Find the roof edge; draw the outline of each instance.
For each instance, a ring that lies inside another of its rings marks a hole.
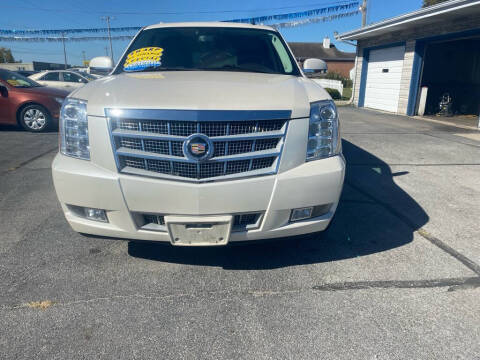
[[[434,5],[411,12],[377,22],[362,28],[343,33],[336,36],[336,40],[355,40],[360,39],[363,35],[400,24],[411,22],[424,18],[436,15],[453,11],[471,6],[480,5],[480,0],[451,0],[435,5]]]

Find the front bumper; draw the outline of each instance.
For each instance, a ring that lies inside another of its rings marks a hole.
[[[234,180],[197,184],[121,174],[98,166],[90,162],[67,157],[59,153],[52,164],[53,178],[56,191],[67,220],[76,232],[119,238],[171,242],[168,232],[141,229],[135,220],[134,213],[153,213],[171,215],[205,216],[212,215],[229,215],[259,211],[264,214],[258,228],[231,233],[229,242],[285,237],[321,231],[327,227],[337,207],[344,180],[345,164],[342,155],[321,160],[309,162],[275,175],[254,177]],[[322,205],[332,204],[329,212],[319,217],[291,223],[289,221],[291,209]],[[80,217],[70,211],[67,205],[73,205],[107,210],[108,223],[97,222]]]

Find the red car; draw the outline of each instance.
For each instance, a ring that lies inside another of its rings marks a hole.
[[[58,124],[60,109],[64,99],[70,92],[43,86],[34,81],[19,74],[8,70],[0,69],[0,124],[19,124],[29,131],[36,132],[40,132],[48,129]]]

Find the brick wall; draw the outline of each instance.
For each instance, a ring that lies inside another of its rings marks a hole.
[[[401,78],[399,98],[397,113],[405,115],[407,114],[407,110],[409,95],[410,85],[412,72],[416,40],[410,40],[406,42],[402,74]]]
[[[354,67],[354,61],[328,61],[327,59],[328,72],[333,72],[338,73],[345,77],[345,78],[349,79],[350,74],[350,70]]]
[[[354,89],[353,90],[353,102],[357,107],[358,105],[361,78],[361,77],[363,65],[363,49],[361,46],[357,46],[356,63],[356,70],[354,74],[353,85]]]

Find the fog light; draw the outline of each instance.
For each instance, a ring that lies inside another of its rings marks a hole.
[[[313,207],[309,207],[305,208],[293,209],[291,213],[290,220],[291,222],[296,221],[307,219],[312,217]]]
[[[90,220],[105,222],[108,222],[105,210],[92,208],[84,208],[85,213],[85,217]]]
[[[324,205],[319,205],[312,207],[294,209],[291,211],[290,222],[298,221],[307,219],[312,218],[316,218],[328,214],[333,204],[322,204]]]
[[[71,212],[77,216],[88,219],[89,220],[103,222],[108,222],[108,217],[107,219],[106,211],[102,209],[91,208],[72,205],[67,205],[67,206]]]

